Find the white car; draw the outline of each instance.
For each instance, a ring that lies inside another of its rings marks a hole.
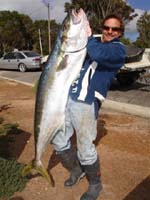
[[[38,54],[32,51],[16,51],[5,54],[1,59],[0,57],[0,69],[7,69],[14,70],[16,69],[22,72],[24,72],[30,69],[41,69],[41,56]]]

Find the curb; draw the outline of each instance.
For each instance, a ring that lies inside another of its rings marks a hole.
[[[10,81],[11,81],[25,85],[32,87],[35,85],[30,83],[29,83],[17,80],[16,80],[12,78],[8,78],[0,75],[0,78],[3,79]]]
[[[139,106],[139,105],[125,103],[113,101],[108,99],[106,99],[102,104],[102,108],[120,112],[133,115],[145,118],[150,118],[150,108],[148,107]],[[0,77],[0,78],[15,82],[19,83],[32,87],[34,86],[34,84],[28,83],[22,81],[16,80],[9,78],[1,76]]]
[[[150,109],[149,107],[145,107],[137,105],[125,103],[119,102],[114,101],[110,100],[107,99],[102,105],[102,108],[108,109],[121,112],[124,113],[125,113],[141,117],[146,118],[150,118]]]

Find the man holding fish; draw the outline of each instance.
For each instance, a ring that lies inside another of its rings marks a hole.
[[[97,120],[99,111],[101,104],[105,99],[111,83],[117,72],[124,64],[126,54],[124,45],[118,40],[124,34],[124,26],[121,18],[116,15],[109,15],[104,20],[102,26],[102,35],[101,42],[95,39],[92,35],[91,28],[87,22],[87,34],[88,38],[87,49],[87,54],[79,75],[75,81],[71,84],[65,116],[65,127],[58,131],[51,142],[64,167],[68,169],[70,173],[69,179],[65,181],[64,186],[69,187],[75,185],[85,174],[89,184],[88,190],[81,196],[80,200],[96,200],[99,196],[102,190],[102,186],[100,174],[100,163],[96,148],[93,142],[96,138],[97,134]],[[77,151],[72,147],[70,139],[75,131],[76,132],[77,144]]]
[[[82,9],[77,10],[73,9],[66,17],[63,22],[57,37],[54,49],[50,55],[44,69],[41,74],[38,84],[35,107],[34,124],[35,155],[34,159],[25,166],[22,171],[22,176],[25,176],[35,170],[43,176],[50,183],[52,183],[49,175],[42,162],[42,156],[48,144],[52,143],[64,167],[70,171],[70,175],[69,179],[65,181],[64,186],[69,187],[75,185],[85,174],[89,183],[89,189],[81,196],[80,200],[96,200],[102,190],[102,185],[100,175],[100,167],[99,158],[95,146],[92,142],[96,139],[97,133],[97,122],[98,114],[101,104],[105,99],[111,83],[117,72],[124,64],[125,60],[125,46],[119,41],[119,37],[124,33],[124,27],[121,19],[115,15],[111,15],[106,17],[102,25],[102,38],[101,42],[97,40],[92,36],[92,32],[87,19],[86,15]],[[72,146],[70,140],[75,130],[76,134],[77,142],[77,152]]]

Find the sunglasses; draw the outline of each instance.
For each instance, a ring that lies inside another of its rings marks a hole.
[[[109,31],[111,29],[113,31],[121,31],[121,28],[119,27],[113,27],[105,26],[104,24],[103,29],[104,30]]]

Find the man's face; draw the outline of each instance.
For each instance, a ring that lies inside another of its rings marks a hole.
[[[117,19],[113,18],[109,18],[111,19],[106,20],[103,27],[102,34],[102,42],[108,42],[114,39],[119,37],[119,35],[120,37],[122,33],[120,29],[120,23]]]

